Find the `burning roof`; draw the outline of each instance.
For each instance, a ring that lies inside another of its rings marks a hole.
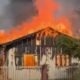
[[[57,11],[60,7],[61,6],[54,1],[56,0],[35,0],[35,3],[34,3],[36,7],[36,8],[38,11],[38,15],[33,17],[32,19],[33,20],[27,23],[26,21],[21,24],[15,28],[11,30],[7,33],[5,33],[2,35],[0,35],[0,44],[4,44],[17,39],[32,33],[36,32],[49,26],[55,30],[68,35],[71,36],[72,36],[72,33],[71,24],[68,19],[67,17],[63,16],[62,16],[58,19],[56,21],[55,16],[52,15],[56,12],[54,11]]]
[[[44,34],[48,34],[50,30],[48,29],[52,29],[54,33],[50,34],[54,36],[56,33],[61,33],[53,29],[55,28],[52,27],[39,27],[41,28],[36,28],[33,32],[32,29],[29,29],[28,31],[28,27],[24,33],[23,34],[21,30],[19,31],[15,29],[16,30],[11,31],[11,32],[6,34],[6,33],[0,35],[0,44],[2,45],[3,44],[7,44],[5,43],[11,42],[17,39],[21,38],[30,34],[35,33],[41,31],[45,32],[43,31],[47,32]],[[20,31],[21,31],[21,32],[20,33]]]

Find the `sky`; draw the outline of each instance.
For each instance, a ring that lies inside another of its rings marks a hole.
[[[31,1],[33,0],[0,0],[0,29],[3,29],[7,31],[8,30],[13,27],[14,27],[19,24],[20,24],[26,20],[28,21],[28,20],[32,18],[32,16],[36,15],[37,13],[36,9],[33,3],[33,1],[34,1],[36,0]],[[73,30],[75,34],[76,35],[80,35],[80,0],[56,0],[61,6],[61,7],[57,14],[58,14],[58,16],[64,15],[68,17],[72,25]]]

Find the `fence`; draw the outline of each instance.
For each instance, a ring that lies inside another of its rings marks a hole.
[[[4,67],[0,67],[0,80],[41,80],[41,74],[40,67],[34,67],[36,68],[32,67],[34,68],[30,67],[15,67],[17,68],[11,67],[12,68],[5,66]],[[70,66],[72,67],[60,68],[56,68],[48,72],[49,78],[48,80],[80,80],[80,66],[73,66],[75,67]]]
[[[8,70],[6,66],[5,67],[1,66],[0,69],[0,80],[8,80]]]

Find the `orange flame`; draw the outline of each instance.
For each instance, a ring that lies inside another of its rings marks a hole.
[[[56,11],[60,8],[60,5],[58,4],[53,0],[35,0],[35,5],[38,11],[38,15],[33,17],[32,21],[27,23],[28,22],[23,22],[23,24],[19,26],[17,26],[17,28],[10,30],[10,32],[6,34],[6,35],[1,38],[0,43],[5,43],[16,39],[26,35],[37,31],[44,28],[49,27],[49,26],[58,31],[68,35],[71,36],[72,36],[71,25],[69,21],[66,17],[60,17],[60,19],[56,20],[54,16],[53,15],[55,12]]]

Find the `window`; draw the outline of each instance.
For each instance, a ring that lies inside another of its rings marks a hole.
[[[38,66],[38,56],[33,54],[24,54],[23,59],[23,65],[26,67],[31,67]]]
[[[46,45],[50,45],[48,46],[53,45],[53,38],[48,36],[47,38],[46,36]]]
[[[57,54],[55,57],[55,65],[58,67],[62,67],[69,66],[71,62],[70,59],[69,55]]]
[[[15,65],[18,66],[22,66],[22,56],[15,56]]]

